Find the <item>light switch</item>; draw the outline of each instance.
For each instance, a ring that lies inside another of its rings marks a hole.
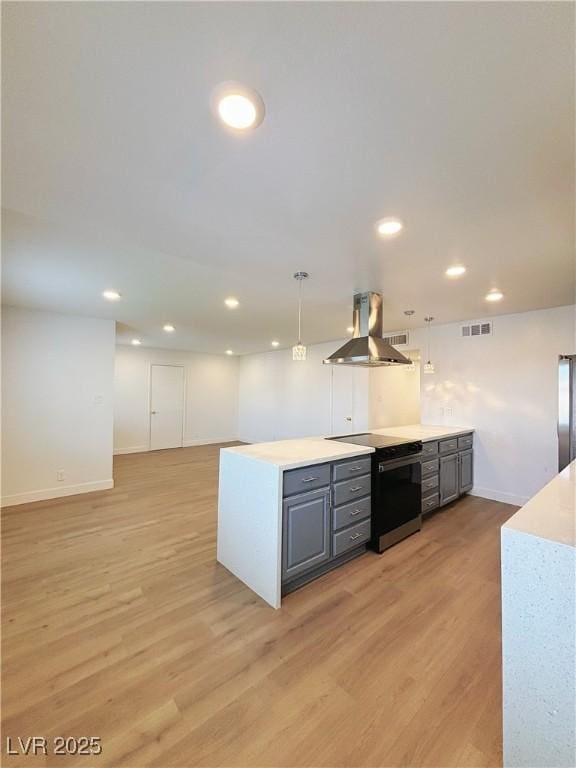
[[[103,405],[104,403],[104,395],[100,394],[96,394],[94,397],[93,401],[95,406]]]

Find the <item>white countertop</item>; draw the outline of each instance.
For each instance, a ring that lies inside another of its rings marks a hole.
[[[374,452],[373,448],[329,440],[321,436],[296,439],[256,443],[248,445],[226,448],[221,451],[231,452],[255,460],[275,465],[282,471],[330,461],[356,457]],[[407,426],[365,430],[377,434],[416,440],[428,441],[470,433],[474,429],[467,427],[453,427],[426,425],[411,425]]]
[[[408,426],[392,427],[387,427],[379,429],[368,430],[377,434],[422,441],[425,442],[472,433],[475,429],[471,427],[453,427],[434,425],[428,425],[417,424]]]
[[[519,531],[541,538],[576,547],[576,460],[562,471],[505,523],[503,528],[514,531]]]
[[[356,457],[361,455],[373,453],[373,448],[327,440],[323,438],[305,438],[297,439],[258,443],[221,449],[223,452],[239,454],[248,458],[277,466],[281,471],[330,461]]]

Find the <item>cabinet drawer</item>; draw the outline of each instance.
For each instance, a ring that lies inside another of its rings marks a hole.
[[[424,478],[421,483],[422,493],[422,497],[427,496],[438,488],[439,484],[439,477],[437,474],[432,476]]]
[[[362,458],[333,465],[333,481],[342,481],[354,477],[370,473],[371,469],[371,457],[362,457]]]
[[[333,535],[333,556],[335,557],[355,547],[368,541],[370,537],[370,520],[365,520]]]
[[[421,508],[423,513],[431,511],[439,506],[439,493],[435,493],[422,499]]]
[[[438,441],[427,442],[423,443],[422,448],[422,456],[424,457],[436,455],[438,454]]]
[[[452,452],[458,449],[458,438],[453,438],[451,439],[441,440],[439,443],[439,453],[444,454]]]
[[[287,496],[317,489],[330,484],[330,464],[322,464],[288,471],[284,473],[284,496]]]
[[[370,517],[371,511],[371,497],[365,497],[349,504],[334,508],[333,515],[333,530],[335,531]]]
[[[438,473],[439,463],[438,458],[422,462],[422,478]]]
[[[371,491],[371,475],[364,475],[359,477],[337,483],[334,484],[334,495],[333,500],[334,506],[347,503],[361,497],[370,495]]]
[[[466,435],[458,438],[458,449],[468,449],[473,447],[473,436],[471,433],[470,435]]]

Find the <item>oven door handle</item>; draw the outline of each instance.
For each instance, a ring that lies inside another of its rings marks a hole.
[[[396,468],[400,466],[412,465],[413,464],[420,463],[422,459],[422,453],[417,454],[396,459],[392,459],[387,461],[379,462],[378,469],[379,473],[387,472],[387,470]]]

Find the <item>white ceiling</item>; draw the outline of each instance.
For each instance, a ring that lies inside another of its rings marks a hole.
[[[426,313],[443,322],[566,304],[574,301],[574,6],[570,3],[59,3],[3,3],[3,108],[4,300],[9,303],[119,320],[121,341],[138,334],[146,344],[188,349],[245,352],[267,349],[274,336],[285,346],[295,342],[296,285],[291,276],[299,268],[312,273],[305,290],[305,342],[341,338],[349,321],[354,290],[383,290],[388,330],[421,324]],[[212,88],[229,79],[257,89],[267,105],[264,123],[248,135],[232,134],[214,119],[209,107]],[[386,215],[400,215],[407,227],[401,237],[385,242],[374,236],[373,222]],[[443,269],[459,259],[469,268],[464,279],[446,280]],[[112,306],[99,297],[105,287],[121,290],[123,301]],[[482,298],[494,286],[506,293],[504,301],[491,307]],[[239,310],[225,310],[222,299],[232,294],[241,300]],[[165,321],[178,328],[170,337],[159,329]],[[417,310],[408,324],[403,309]]]

